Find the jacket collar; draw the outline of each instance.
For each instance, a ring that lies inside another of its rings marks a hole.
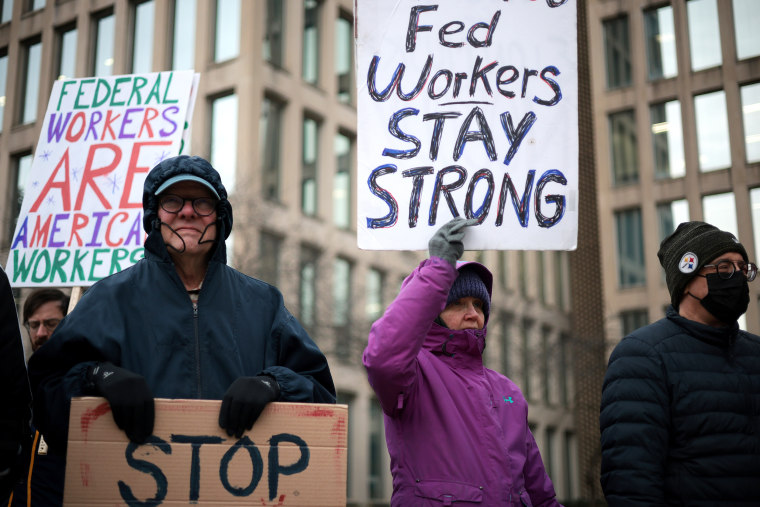
[[[710,326],[682,317],[671,304],[666,311],[666,317],[680,327],[687,331],[688,334],[704,342],[724,347],[730,345],[735,341],[739,331],[739,326],[737,321],[731,325],[723,327],[716,327]]]
[[[486,327],[479,330],[452,330],[445,327],[434,322],[431,327],[423,343],[423,348],[437,355],[445,355],[451,357],[459,357],[471,360],[477,360],[478,363],[482,363],[482,354],[485,348],[486,342]]]

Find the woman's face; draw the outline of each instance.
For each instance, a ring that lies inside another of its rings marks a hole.
[[[447,305],[440,315],[441,320],[445,323],[448,328],[453,330],[474,329],[482,329],[485,323],[484,306],[483,302],[479,298],[469,297],[464,297]]]

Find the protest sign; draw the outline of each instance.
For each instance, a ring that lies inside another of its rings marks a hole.
[[[135,263],[143,256],[142,201],[143,182],[148,171],[161,160],[179,154],[192,112],[199,76],[190,70],[136,75],[128,75],[55,81],[30,171],[24,189],[24,198],[12,241],[6,270],[13,286],[88,286]]]
[[[358,106],[357,238],[360,249],[426,249],[431,234],[454,216],[478,219],[478,225],[467,230],[466,249],[575,249],[577,236],[578,185],[577,40],[575,0],[445,0],[423,3],[412,1],[357,0],[355,6]]]
[[[230,437],[217,425],[221,402],[214,400],[177,400],[157,399],[154,433],[144,445],[131,444],[113,420],[106,399],[89,397],[72,399],[70,416],[64,500],[66,506],[145,505],[266,505],[289,506],[344,506],[346,502],[347,446],[347,406],[299,403],[269,403],[251,431],[238,438]]]

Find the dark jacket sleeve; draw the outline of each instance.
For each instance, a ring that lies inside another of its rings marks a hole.
[[[261,373],[273,376],[278,382],[280,389],[280,401],[326,403],[336,403],[336,392],[326,358],[298,321],[284,306],[280,305],[272,334],[276,358],[267,362],[273,365],[264,369]]]
[[[0,416],[0,500],[4,500],[7,496],[23,460],[21,449],[27,446],[31,437],[31,393],[24,360],[23,348],[14,299],[7,276],[0,267],[0,385],[2,389]]]
[[[611,355],[603,385],[600,420],[602,460],[601,469],[601,484],[609,506],[664,506],[664,491],[665,469],[669,437],[669,399],[666,374],[660,357],[653,347],[633,334],[623,339]]]

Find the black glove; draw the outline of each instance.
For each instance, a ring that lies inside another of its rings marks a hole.
[[[456,262],[462,255],[464,251],[463,240],[465,234],[464,228],[478,223],[478,219],[466,219],[457,217],[440,227],[429,241],[429,253],[431,257],[434,256],[444,259],[454,266],[456,266]]]
[[[144,377],[128,370],[114,365],[108,362],[100,362],[89,369],[89,376],[93,389],[107,399],[110,405],[116,425],[125,432],[130,441],[140,444],[144,443],[153,432],[155,412],[153,395]]]
[[[223,399],[219,416],[219,426],[224,429],[230,437],[234,434],[236,438],[240,438],[245,431],[251,429],[267,404],[278,399],[280,391],[279,386],[274,378],[268,375],[261,375],[253,377],[240,377],[233,382],[228,389]]]

